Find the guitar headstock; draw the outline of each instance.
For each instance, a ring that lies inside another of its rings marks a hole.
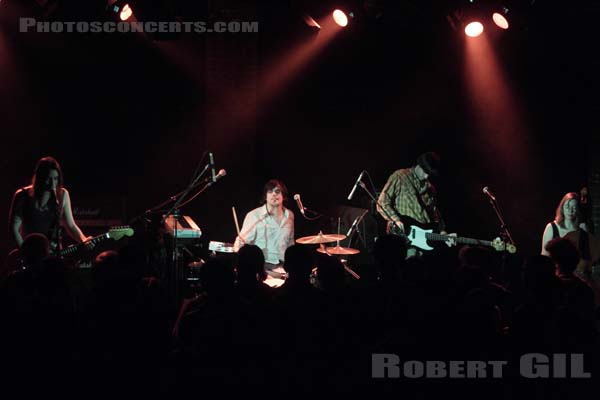
[[[118,226],[110,229],[107,233],[109,238],[116,240],[119,240],[124,237],[129,237],[133,236],[134,232],[133,228],[129,226]]]
[[[492,247],[497,251],[506,251],[511,254],[517,253],[516,252],[516,246],[510,243],[506,243],[499,238],[495,238],[491,243]]]

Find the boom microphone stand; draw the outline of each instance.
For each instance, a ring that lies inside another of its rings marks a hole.
[[[188,186],[185,190],[170,198],[166,203],[172,200],[176,200],[171,207],[163,216],[161,223],[163,226],[167,218],[171,217],[173,222],[172,256],[171,259],[172,267],[171,271],[173,278],[174,299],[176,307],[179,307],[181,296],[181,282],[183,279],[183,269],[181,265],[180,254],[178,246],[178,220],[180,216],[180,208],[182,205],[183,201],[193,189],[200,185],[199,184],[200,179],[209,168],[209,164],[206,164],[203,170],[193,178]],[[206,185],[200,190],[203,191],[208,187]],[[165,204],[164,202],[161,206]]]
[[[499,206],[496,197],[490,194],[485,190],[483,191],[488,195],[489,201],[492,206],[499,221],[500,225],[500,236],[504,243],[508,242],[514,246],[516,246],[508,227],[506,224]],[[503,281],[506,276],[508,262],[507,249],[506,251],[506,244],[505,248],[502,252],[502,262],[501,269],[503,277]]]
[[[359,181],[359,186],[365,191],[372,200],[378,206],[378,210],[381,210],[385,215],[388,219],[388,221],[393,221],[392,217],[389,214],[381,205],[379,201],[367,188],[365,184],[361,181],[360,183]]]

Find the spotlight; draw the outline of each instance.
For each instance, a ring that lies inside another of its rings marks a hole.
[[[314,28],[321,29],[321,27],[319,23],[313,18],[309,15],[307,14],[303,14],[303,19],[307,26]]]
[[[340,27],[345,27],[347,26],[349,21],[348,16],[354,17],[352,13],[347,14],[343,11],[339,9],[337,9],[333,11],[332,16],[337,25],[342,26]]]
[[[107,0],[107,10],[112,19],[117,19],[121,21],[126,21],[132,17],[133,11],[130,5],[126,1],[122,0]]]
[[[120,14],[119,15],[121,20],[124,21],[128,20],[133,14],[131,7],[130,8],[129,4],[125,4],[121,10]]]
[[[470,37],[477,37],[481,35],[483,33],[484,29],[483,24],[477,21],[472,21],[474,22],[471,22],[466,25],[464,30],[466,35]]]
[[[495,24],[500,28],[505,30],[509,28],[509,24],[507,16],[509,10],[505,7],[502,7],[502,10],[497,11],[493,13],[492,18]]]
[[[481,4],[472,0],[467,1],[462,1],[451,13],[446,16],[453,30],[458,32],[462,32],[469,37],[479,37],[484,31],[483,21],[484,21],[487,14],[483,9]]]

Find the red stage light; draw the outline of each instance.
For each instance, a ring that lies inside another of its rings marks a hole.
[[[344,12],[338,9],[335,9],[333,13],[333,18],[334,20],[339,26],[344,27],[348,25],[348,18]]]
[[[133,13],[131,8],[130,8],[129,4],[125,4],[122,9],[120,13],[120,19],[123,21],[125,21],[131,17]]]
[[[483,25],[479,22],[471,22],[465,26],[465,34],[470,37],[476,37],[482,34],[484,30],[484,29]]]
[[[493,13],[492,19],[497,26],[503,29],[507,29],[509,28],[509,24],[507,19],[500,13],[495,12],[497,13]]]

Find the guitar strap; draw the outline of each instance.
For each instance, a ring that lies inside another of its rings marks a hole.
[[[559,237],[559,232],[555,222],[551,222],[551,224],[553,232],[553,238]]]

